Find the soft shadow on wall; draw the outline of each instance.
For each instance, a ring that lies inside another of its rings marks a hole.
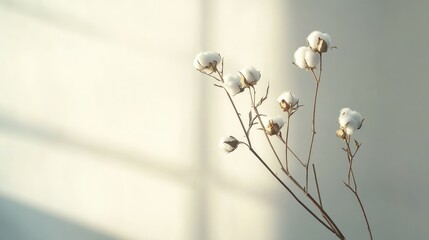
[[[38,240],[56,239],[73,240],[79,239],[92,240],[113,240],[118,239],[107,234],[91,229],[84,225],[54,215],[40,210],[4,196],[0,196],[0,239],[29,240],[27,239]]]

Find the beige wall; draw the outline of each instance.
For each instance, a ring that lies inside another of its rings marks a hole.
[[[410,3],[399,1],[325,1],[321,2],[299,1],[136,1],[57,1],[1,0],[0,8],[0,229],[9,239],[332,239],[332,235],[323,229],[291,199],[244,148],[226,156],[217,149],[218,139],[226,135],[242,136],[232,110],[222,92],[211,86],[210,80],[192,69],[193,55],[202,50],[218,50],[225,58],[225,72],[231,72],[254,64],[262,73],[259,92],[270,82],[272,92],[263,109],[266,114],[279,114],[275,98],[284,90],[291,90],[298,94],[304,107],[296,116],[293,144],[298,152],[305,153],[309,141],[312,88],[311,75],[291,65],[293,51],[303,44],[308,33],[315,29],[329,32],[338,48],[326,55],[320,96],[315,156],[325,204],[350,239],[366,239],[364,224],[354,199],[342,184],[346,166],[340,147],[341,142],[334,137],[338,110],[346,105],[358,110],[366,117],[364,128],[355,136],[364,143],[355,166],[359,184],[376,239],[422,239],[428,222],[426,171],[428,167],[426,117],[428,56],[425,51],[429,36],[426,26],[428,3],[421,1]],[[261,134],[256,132],[253,139],[270,164],[276,166]],[[249,107],[245,96],[236,96],[244,116]]]

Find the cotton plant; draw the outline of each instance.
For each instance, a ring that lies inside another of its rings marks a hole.
[[[279,105],[279,116],[273,117],[260,112],[260,107],[269,96],[269,83],[262,95],[258,97],[257,86],[261,79],[261,73],[253,66],[241,69],[234,73],[224,74],[223,68],[224,60],[219,53],[211,51],[197,53],[193,63],[195,69],[215,80],[214,86],[224,90],[237,118],[244,136],[241,140],[233,136],[221,138],[218,146],[227,153],[232,153],[242,145],[247,148],[250,152],[281,185],[315,220],[339,239],[347,239],[343,233],[322,204],[321,192],[319,187],[316,167],[312,160],[312,153],[315,143],[317,102],[322,70],[322,56],[332,48],[330,35],[319,31],[313,31],[308,35],[305,46],[300,47],[293,53],[293,63],[299,68],[310,72],[315,83],[313,103],[312,102],[311,136],[308,151],[304,157],[294,152],[290,145],[290,133],[292,129],[291,124],[293,117],[301,108],[299,97],[290,91],[285,91],[276,98]],[[362,126],[364,119],[360,113],[346,107],[341,109],[338,119],[339,128],[336,132],[337,137],[345,143],[345,147],[341,147],[346,153],[348,163],[347,178],[344,182],[345,186],[352,192],[357,199],[365,220],[370,239],[373,239],[369,222],[362,202],[358,194],[356,180],[352,165],[356,155],[362,144],[353,138],[355,145],[353,149],[351,142],[353,136]],[[250,136],[253,131],[265,137],[281,172],[290,180],[289,184],[277,174],[275,168],[269,165],[254,148]],[[248,93],[251,108],[247,115],[241,114],[235,103],[235,97],[240,94],[244,94]],[[305,176],[297,178],[298,173],[290,171],[289,167],[292,161],[296,161],[304,170]],[[277,140],[284,144],[284,149],[276,149],[272,143]],[[310,192],[310,185],[314,190]],[[298,196],[298,192],[305,193]],[[311,175],[314,180],[309,180]],[[293,191],[290,185],[294,185]],[[280,151],[284,152],[282,157]]]

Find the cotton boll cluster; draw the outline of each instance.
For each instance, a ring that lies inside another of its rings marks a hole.
[[[282,127],[283,127],[285,123],[282,117],[270,118],[272,117],[263,117],[262,119],[262,123],[264,127],[267,134],[271,136],[273,135],[277,135],[280,131]]]
[[[238,73],[234,75],[228,74],[223,77],[223,67],[219,71],[219,65],[223,60],[220,54],[216,52],[209,51],[198,53],[194,59],[193,64],[194,68],[199,71],[212,76],[223,84],[216,86],[225,88],[229,94],[233,96],[244,91],[245,87],[255,86],[261,77],[261,73],[254,66],[250,67],[241,69]],[[220,75],[219,76],[211,75],[216,72]]]
[[[221,138],[219,142],[219,148],[220,148],[226,152],[229,153],[233,151],[238,147],[239,143],[239,142],[235,137],[231,136],[228,137],[222,138]]]
[[[294,95],[290,92],[283,92],[277,99],[277,100],[279,103],[281,108],[284,112],[288,112],[289,115],[291,115],[298,109],[299,105],[299,98]]]
[[[224,79],[224,83],[223,85],[226,90],[233,96],[239,93],[243,92],[246,87],[252,86],[257,84],[261,77],[261,73],[254,67],[249,67],[243,69],[239,71],[237,75],[233,75],[229,74],[225,75]]]
[[[361,128],[363,121],[364,120],[359,112],[351,110],[350,108],[345,108],[341,109],[340,114],[338,120],[339,125],[340,123],[340,128],[337,132],[337,136],[343,139],[344,139],[348,136],[350,136],[357,130]]]
[[[216,71],[217,67],[218,64],[221,63],[222,59],[220,54],[216,52],[208,51],[206,52],[201,52],[197,54],[194,60],[193,64],[194,68],[200,71],[204,71],[206,73],[210,74]]]
[[[293,63],[297,66],[302,69],[307,69],[307,70],[316,68],[320,61],[320,57],[322,53],[326,52],[329,48],[331,43],[331,39],[329,34],[318,31],[312,31],[307,38],[307,46],[302,46],[297,49],[294,54],[294,61]]]

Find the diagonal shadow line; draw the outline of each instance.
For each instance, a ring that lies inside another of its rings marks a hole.
[[[166,164],[161,161],[157,161],[157,159],[129,149],[121,149],[117,147],[105,144],[95,143],[78,136],[72,136],[54,128],[27,122],[9,116],[1,112],[0,113],[0,131],[7,132],[24,137],[56,144],[59,144],[79,150],[106,157],[103,160],[125,163],[134,168],[138,168],[144,171],[150,171],[155,172],[163,177],[172,178],[173,180],[193,185],[195,184],[192,174],[188,173],[193,170],[170,164]]]
[[[188,184],[191,188],[201,188],[201,174],[208,173],[200,169],[186,168],[175,165],[167,164],[163,163],[157,159],[132,150],[122,149],[112,146],[86,141],[81,138],[70,136],[58,130],[44,126],[26,122],[13,117],[0,111],[0,132],[7,133],[23,137],[32,139],[36,141],[43,141],[55,144],[63,145],[78,150],[105,157],[102,160],[118,162],[147,172],[149,171],[157,174],[161,177],[165,177],[184,184]],[[223,190],[237,193],[254,198],[266,201],[270,201],[276,197],[275,193],[260,188],[256,189],[242,183],[238,183],[214,173],[210,173],[203,177],[209,180]]]

